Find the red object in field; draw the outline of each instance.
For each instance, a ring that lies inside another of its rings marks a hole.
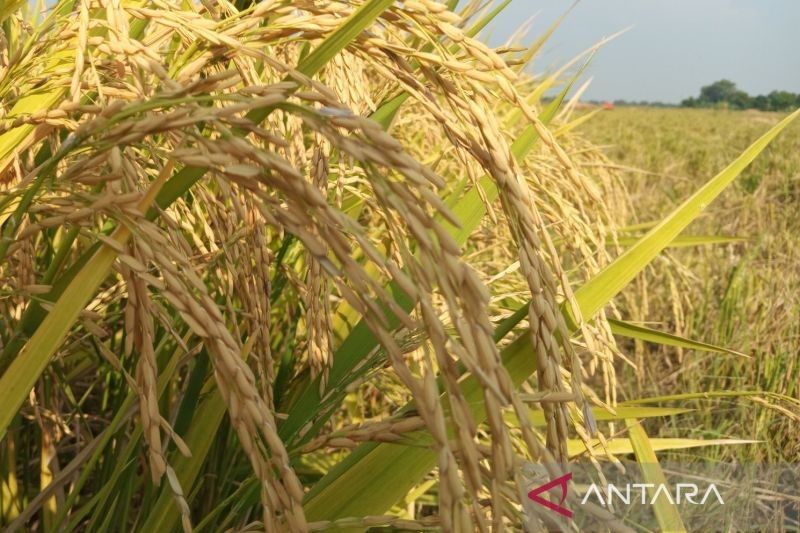
[[[612,102],[608,101],[607,101],[603,103],[603,109],[608,110],[612,110],[614,109],[614,105]]]

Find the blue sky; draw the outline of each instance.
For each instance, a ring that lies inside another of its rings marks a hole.
[[[800,0],[582,0],[554,34],[533,66],[535,73],[554,68],[604,37],[630,26],[630,30],[601,49],[587,73],[595,78],[584,98],[603,100],[624,99],[675,102],[698,93],[701,86],[723,78],[731,79],[742,89],[752,94],[764,94],[776,89],[800,92]],[[483,35],[494,45],[501,44],[526,20],[535,15],[527,40],[532,41],[572,4],[572,0],[514,0]]]

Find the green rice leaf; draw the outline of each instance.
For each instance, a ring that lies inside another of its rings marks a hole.
[[[355,40],[367,27],[371,26],[380,15],[393,4],[395,0],[372,0],[365,3],[354,12],[341,26],[300,62],[296,69],[307,76],[312,76],[319,72],[322,68],[349,44]]]
[[[629,442],[641,469],[644,481],[649,484],[658,485],[667,485],[666,478],[658,462],[653,445],[644,430],[636,419],[626,419],[626,425],[629,431]],[[654,505],[654,511],[661,530],[666,533],[680,533],[686,531],[677,507],[674,503],[665,498],[658,498]],[[648,487],[648,493],[653,496],[653,489]]]
[[[672,240],[667,247],[674,248],[691,247],[707,245],[728,244],[745,242],[749,241],[746,237],[730,236],[694,235],[680,235]],[[627,237],[618,237],[617,242],[623,246],[630,246],[636,244],[641,238],[628,235]]]
[[[724,446],[754,444],[761,442],[757,440],[739,439],[700,439],[678,438],[648,438],[649,445],[654,452],[680,450],[713,446]],[[636,447],[630,438],[613,438],[606,441],[606,450],[613,455],[628,455],[636,453]],[[568,439],[568,450],[570,457],[576,457],[587,452],[586,444],[578,439]],[[596,454],[603,453],[604,449],[599,441],[593,440],[590,445]]]
[[[561,125],[554,133],[554,137],[560,137],[570,132],[588,121],[604,110],[602,108],[593,110],[578,117],[565,124]]]
[[[762,398],[773,397],[800,407],[800,400],[784,395],[762,390],[750,391],[743,391],[710,391],[683,393],[653,397],[649,397],[629,400],[625,401],[623,405],[634,405],[675,401],[696,400],[720,399],[727,398],[744,398],[751,397]]]
[[[623,420],[627,418],[653,418],[677,415],[692,411],[690,409],[680,408],[648,407],[630,406],[617,406],[615,412],[599,407],[592,407],[591,410],[596,421],[616,421]],[[529,412],[529,421],[535,427],[546,427],[546,422],[543,411],[539,409],[531,409]],[[515,413],[511,412],[505,415],[505,419],[511,424],[517,424],[518,420]]]
[[[612,333],[622,336],[646,341],[658,344],[711,352],[726,353],[739,356],[748,357],[746,354],[730,349],[690,339],[673,334],[663,332],[629,322],[609,318],[608,321],[610,325]]]

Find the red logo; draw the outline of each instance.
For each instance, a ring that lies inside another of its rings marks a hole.
[[[562,506],[567,496],[567,484],[572,478],[572,473],[568,473],[553,480],[532,490],[528,494],[528,498],[534,502],[560,514],[565,517],[572,518],[573,514],[570,510]],[[561,487],[561,497],[558,505],[542,497],[539,495],[556,487]]]

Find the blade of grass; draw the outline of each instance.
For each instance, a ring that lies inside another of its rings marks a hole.
[[[259,483],[257,479],[251,479],[239,485],[241,486],[207,514],[203,518],[194,528],[195,533],[198,533],[207,529],[213,525],[212,521],[216,519],[223,511],[227,507],[231,506],[237,502],[249,499],[257,499],[259,492]],[[218,524],[216,531],[222,531],[224,526]]]
[[[612,333],[625,337],[638,339],[658,344],[692,349],[696,350],[730,354],[745,357],[749,357],[748,355],[738,351],[664,332],[629,322],[608,318]],[[502,321],[496,328],[494,340],[498,341],[505,337],[513,328],[527,316],[529,303],[525,303],[513,314]]]

